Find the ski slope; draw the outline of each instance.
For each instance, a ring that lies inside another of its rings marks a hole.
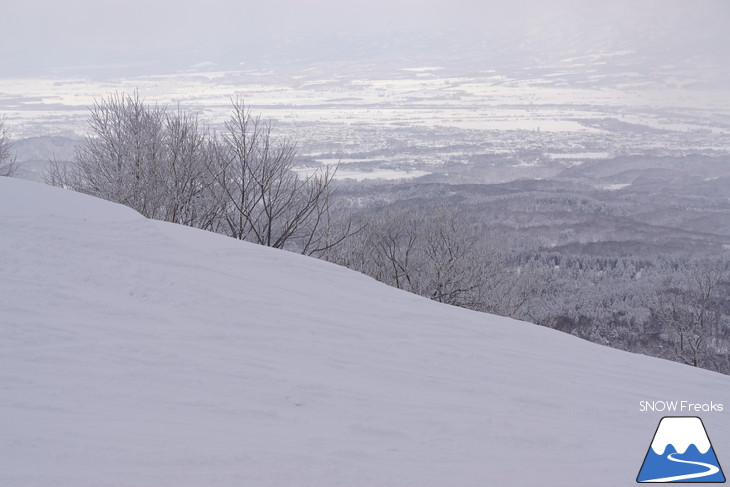
[[[616,351],[535,325],[446,306],[391,288],[362,275],[324,262],[142,217],[128,208],[71,192],[21,180],[0,178],[0,486],[78,486],[235,486],[632,486],[662,413],[639,413],[639,401],[672,399],[730,404],[730,377],[643,356]],[[730,424],[724,412],[702,415],[721,463],[730,463]]]

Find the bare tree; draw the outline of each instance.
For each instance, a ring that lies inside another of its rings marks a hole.
[[[509,262],[506,256],[492,249],[485,261],[488,263],[483,270],[486,274],[481,306],[474,308],[489,313],[537,322],[536,309],[545,295],[549,294],[554,284],[552,275],[535,262],[527,262],[519,264]]]
[[[197,117],[184,113],[180,108],[170,115],[164,107],[146,104],[136,92],[131,95],[115,93],[95,103],[90,112],[90,132],[84,144],[77,149],[74,160],[69,162],[55,160],[50,162],[44,178],[47,183],[72,189],[130,206],[145,216],[210,230],[217,230],[223,206],[210,171],[217,150],[207,130],[200,128]]]
[[[398,288],[420,294],[420,283],[418,278],[419,268],[418,244],[422,234],[423,216],[419,214],[409,214],[402,212],[385,212],[377,223],[371,227],[372,235],[374,263],[380,268],[376,275],[385,282]]]
[[[369,275],[385,283],[447,304],[514,316],[523,312],[532,296],[531,292],[537,284],[530,266],[523,266],[522,272],[507,269],[503,260],[496,251],[484,242],[474,224],[455,210],[439,209],[427,213],[416,208],[382,210],[372,217],[364,230],[325,258]]]
[[[210,230],[217,230],[223,207],[211,170],[215,160],[216,148],[207,130],[201,129],[196,116],[184,113],[179,107],[174,114],[165,114],[164,135],[163,140],[164,156],[159,170],[162,199],[159,217],[164,220]]]
[[[17,168],[16,158],[13,152],[9,135],[4,115],[0,120],[0,176],[13,176]]]
[[[146,105],[136,92],[132,95],[115,93],[95,103],[91,109],[89,122],[90,132],[84,144],[77,148],[75,158],[67,167],[57,161],[51,163],[45,177],[47,182],[69,188],[129,206],[150,218],[164,218],[165,205],[164,198],[166,193],[165,180],[165,108]]]
[[[70,163],[52,160],[45,175],[45,181],[130,206],[145,216],[224,233],[236,238],[278,248],[285,248],[311,255],[318,255],[328,251],[355,233],[349,220],[333,202],[333,180],[337,167],[301,176],[294,170],[295,144],[288,139],[273,136],[273,124],[252,115],[240,99],[233,101],[233,113],[220,138],[200,127],[197,118],[178,109],[170,115],[164,107],[146,104],[136,92],[131,95],[115,93],[95,103],[90,112],[90,133]]]
[[[272,123],[252,114],[241,99],[236,99],[232,101],[233,113],[226,125],[217,150],[214,174],[225,203],[224,220],[227,234],[233,237],[277,248],[287,248],[309,254],[321,252],[338,243],[352,233],[349,227],[344,228],[344,233],[338,236],[332,235],[332,184],[336,169],[327,169],[303,176],[294,171],[296,144],[289,139],[275,136]]]
[[[658,299],[659,307],[656,313],[658,319],[668,332],[676,358],[689,366],[720,368],[715,359],[713,338],[726,335],[721,330],[723,318],[723,304],[727,302],[728,269],[723,261],[711,263],[707,262],[697,264],[667,284]]]
[[[484,286],[488,281],[489,251],[480,241],[470,222],[463,218],[454,210],[441,210],[429,220],[424,229],[421,247],[423,255],[422,276],[423,294],[434,300],[445,303],[468,308],[477,308],[484,296]]]
[[[364,229],[365,225],[355,226],[348,208],[342,201],[335,198],[334,189],[324,193],[317,203],[318,207],[314,213],[314,217],[305,222],[304,233],[307,239],[302,239],[300,247],[302,254],[323,258],[331,251],[340,246],[346,241],[354,237]]]

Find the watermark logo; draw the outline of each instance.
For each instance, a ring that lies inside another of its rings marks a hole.
[[[699,417],[681,416],[669,416],[661,419],[648,450],[637,478],[637,483],[664,483],[675,482],[722,483],[726,480],[702,421]]]

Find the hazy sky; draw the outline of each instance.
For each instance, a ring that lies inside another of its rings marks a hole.
[[[536,19],[554,18],[564,28],[568,26],[622,21],[633,18],[657,16],[669,23],[690,15],[706,20],[708,24],[723,25],[725,30],[730,20],[730,0],[562,0],[558,1],[538,0],[369,0],[365,1],[295,0],[66,0],[19,0],[4,3],[1,54],[13,64],[28,66],[79,63],[106,58],[113,63],[118,56],[158,49],[184,49],[222,45],[254,45],[255,41],[291,38],[293,34],[329,33],[384,34],[394,32],[488,32],[507,26],[527,25]]]

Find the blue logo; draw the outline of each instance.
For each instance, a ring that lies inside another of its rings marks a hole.
[[[700,417],[664,417],[660,421],[637,478],[637,483],[668,483],[673,482],[724,483],[726,480],[706,431]]]

